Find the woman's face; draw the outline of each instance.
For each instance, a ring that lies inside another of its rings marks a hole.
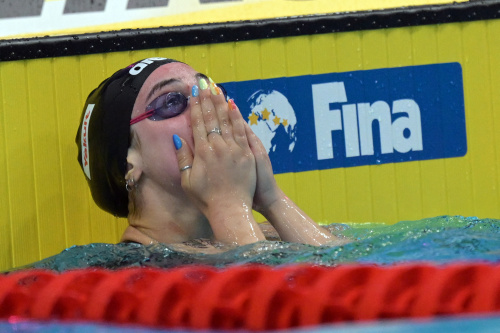
[[[188,102],[187,108],[181,114],[167,119],[155,121],[149,119],[145,119],[133,125],[131,129],[134,133],[134,139],[139,144],[133,144],[133,148],[138,150],[141,160],[142,177],[164,186],[178,188],[180,184],[180,174],[172,137],[175,133],[185,140],[193,150],[193,141],[190,117],[191,107]],[[187,97],[191,95],[191,87],[197,83],[197,72],[188,65],[181,63],[170,63],[157,68],[147,79],[141,89],[135,102],[131,117],[134,118],[144,113],[148,105],[157,98],[170,92],[178,92]]]

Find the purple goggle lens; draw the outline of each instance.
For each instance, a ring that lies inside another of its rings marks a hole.
[[[130,121],[130,125],[132,125],[147,118],[156,121],[162,120],[174,117],[182,113],[187,107],[188,102],[189,98],[178,92],[170,92],[160,96],[151,102],[146,108],[146,112],[134,118]]]

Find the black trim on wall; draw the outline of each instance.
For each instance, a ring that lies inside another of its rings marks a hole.
[[[373,11],[355,12],[250,21],[242,21],[222,23],[116,31],[65,36],[28,38],[24,39],[0,40],[0,61],[6,61],[90,54],[192,45],[230,42],[326,33],[368,30],[446,23],[496,19],[500,17],[500,1],[496,0],[472,1],[442,5],[411,7]]]

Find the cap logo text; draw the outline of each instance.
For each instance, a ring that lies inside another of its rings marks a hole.
[[[132,75],[137,75],[145,68],[150,64],[151,64],[155,61],[166,60],[166,58],[158,57],[151,57],[153,58],[148,58],[141,61],[136,64],[131,68],[130,67],[129,74]]]
[[[91,178],[89,162],[89,152],[88,131],[88,127],[90,120],[95,104],[89,104],[86,109],[85,114],[83,119],[81,135],[82,165],[85,174],[90,181]]]

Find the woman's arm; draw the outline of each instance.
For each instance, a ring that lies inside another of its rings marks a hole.
[[[245,123],[246,134],[249,141],[249,144],[256,161],[257,180],[254,201],[254,209],[263,215],[276,230],[283,241],[294,242],[316,245],[321,245],[327,243],[333,243],[338,244],[345,243],[345,240],[339,238],[333,235],[327,230],[317,224],[290,199],[287,197],[279,187],[274,177],[270,160],[266,150],[259,138],[254,134],[247,123]]]
[[[301,243],[313,245],[322,245],[328,243],[344,242],[333,235],[327,230],[317,224],[305,213],[289,198],[281,191],[280,197],[267,207],[261,207],[259,211],[273,226],[284,241]]]

